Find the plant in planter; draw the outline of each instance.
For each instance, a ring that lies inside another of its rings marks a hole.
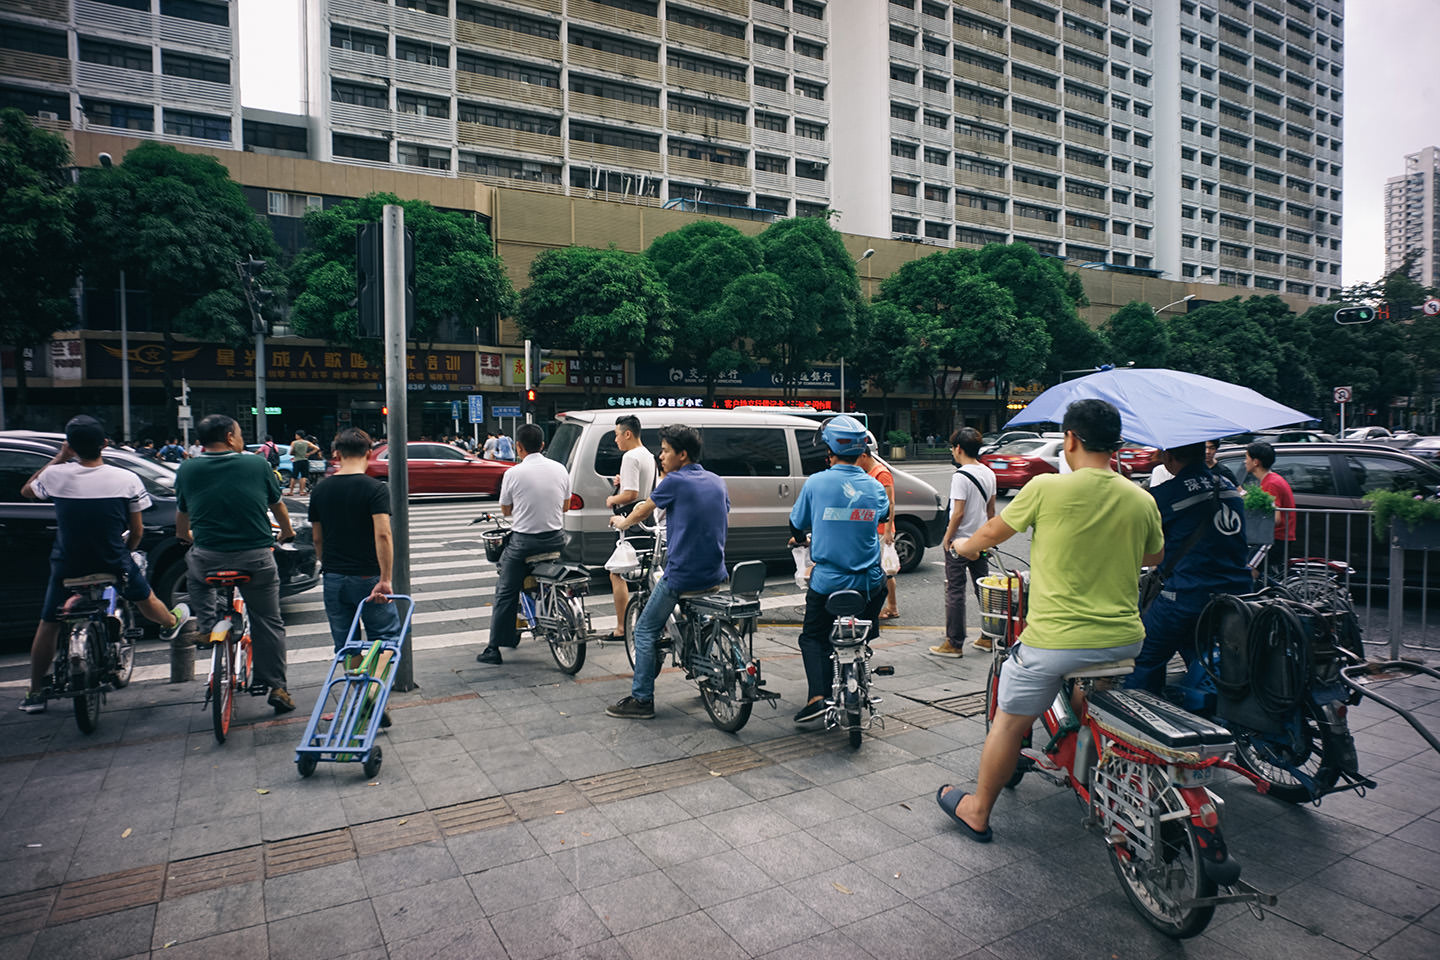
[[[892,430],[887,433],[886,438],[887,442],[890,446],[890,458],[894,460],[903,460],[906,456],[906,448],[914,441],[911,434],[902,430]]]
[[[1262,545],[1274,542],[1275,526],[1275,498],[1257,485],[1249,485],[1244,488],[1243,503],[1245,514],[1245,528],[1247,544]]]
[[[1416,491],[1392,491],[1376,490],[1366,494],[1365,498],[1374,517],[1373,527],[1376,538],[1384,541],[1393,531],[1400,546],[1409,549],[1440,549],[1440,500],[1428,498]]]

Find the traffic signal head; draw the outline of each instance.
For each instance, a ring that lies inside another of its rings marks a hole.
[[[1334,315],[1335,323],[1340,324],[1361,324],[1371,322],[1376,319],[1376,309],[1369,307],[1347,307],[1337,309]]]
[[[382,416],[388,416],[388,406],[382,406],[380,411]]]
[[[537,392],[535,388],[527,388],[525,397],[526,402],[533,405],[537,399]]]

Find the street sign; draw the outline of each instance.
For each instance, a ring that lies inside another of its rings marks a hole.
[[[1353,388],[1350,386],[1339,386],[1334,388],[1334,402],[1339,403],[1346,403],[1351,402],[1353,395]]]
[[[1440,299],[1430,298],[1425,301],[1422,306],[1423,313],[1427,316],[1433,316],[1440,315]]]
[[[282,412],[282,407],[278,406],[266,406],[265,411],[266,415],[280,415]],[[257,413],[256,407],[252,406],[250,408],[250,413],[253,415]]]
[[[492,415],[498,419],[503,418],[518,418],[521,414],[521,407],[517,404],[496,404],[491,407]]]
[[[177,417],[179,429],[183,430],[194,429],[194,422],[192,417],[187,416]]]
[[[471,424],[484,423],[484,395],[468,395],[468,419]]]
[[[452,420],[459,420],[461,415],[461,402],[458,400],[452,400],[450,403]]]
[[[177,417],[182,420],[188,420],[192,419],[192,407],[188,404],[180,404],[177,409]]]

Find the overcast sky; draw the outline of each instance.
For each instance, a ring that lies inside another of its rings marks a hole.
[[[1351,0],[1346,5],[1344,168],[1344,279],[1346,284],[1379,278],[1383,267],[1383,186],[1386,178],[1404,173],[1403,155],[1440,142],[1440,56],[1433,45],[1440,34],[1440,3],[1435,0]],[[298,0],[240,0],[242,102],[247,106],[298,112],[301,92]]]

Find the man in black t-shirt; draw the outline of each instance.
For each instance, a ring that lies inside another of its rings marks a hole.
[[[314,490],[309,508],[316,554],[323,566],[323,598],[336,652],[344,646],[357,606],[363,602],[362,619],[369,641],[397,639],[400,629],[399,614],[386,595],[392,592],[393,541],[391,532],[389,491],[387,485],[365,474],[371,438],[359,428],[346,428],[336,436],[333,446],[341,461],[338,472]]]

